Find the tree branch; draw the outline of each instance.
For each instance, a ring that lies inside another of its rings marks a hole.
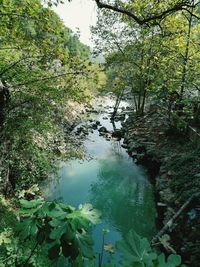
[[[188,9],[187,8],[183,8],[181,9],[186,11],[192,16],[199,20],[200,18],[200,17],[195,14]]]
[[[13,16],[22,17],[26,17],[28,16],[24,14],[20,14],[13,12],[5,12],[7,13],[0,12],[0,16]]]
[[[187,7],[188,8],[193,8],[197,6],[200,2],[200,1],[193,5],[189,0],[188,1],[184,1],[176,4],[170,8],[167,9],[158,14],[153,15],[149,17],[141,19],[140,17],[136,16],[134,12],[132,12],[120,7],[111,5],[109,4],[103,3],[99,0],[95,0],[96,3],[99,9],[103,8],[111,10],[128,16],[132,18],[134,20],[140,25],[143,25],[147,23],[158,19],[162,19],[167,16],[178,11],[184,10],[188,11]]]
[[[141,20],[135,15],[129,11],[118,7],[116,6],[111,6],[111,5],[100,2],[100,0],[95,0],[98,7],[98,8],[102,9],[100,8],[104,8],[112,10],[117,12],[120,13],[124,14],[132,18],[139,24],[141,24]]]
[[[75,75],[84,74],[84,72],[80,72],[82,71],[78,72],[69,72],[60,74],[53,76],[44,77],[40,79],[34,79],[27,81],[26,82],[13,85],[12,88],[16,88],[21,86],[26,85],[33,83],[39,82],[47,80],[54,79],[61,77],[63,77],[69,75]]]
[[[1,47],[0,50],[21,50],[21,48],[17,47]]]
[[[191,202],[192,201],[196,198],[199,198],[200,194],[200,193],[194,193],[191,197],[187,199],[184,203],[179,209],[172,217],[162,228],[156,235],[156,236],[153,237],[151,241],[151,244],[154,245],[157,240],[158,239],[172,226],[174,222],[180,215],[188,206]]]
[[[26,56],[24,57],[23,57],[10,64],[9,66],[0,72],[0,78],[7,72],[14,67],[19,63],[27,59],[36,58],[41,58],[45,56],[36,56],[38,57],[30,56]]]

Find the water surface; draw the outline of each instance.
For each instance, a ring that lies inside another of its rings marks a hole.
[[[156,213],[153,188],[148,179],[147,173],[143,167],[136,165],[119,142],[114,140],[108,141],[95,130],[94,133],[90,133],[84,142],[87,157],[83,160],[73,160],[66,162],[60,162],[58,175],[49,181],[46,187],[45,193],[50,200],[56,199],[76,207],[81,203],[90,203],[102,212],[102,223],[94,227],[93,236],[95,243],[94,249],[98,254],[101,250],[102,240],[102,229],[109,229],[110,231],[106,237],[106,243],[110,243],[114,244],[116,240],[122,240],[129,230],[134,229],[140,235],[150,239],[155,233],[155,221]],[[107,127],[107,129],[112,130],[112,125],[109,120],[103,119],[106,115],[104,112],[98,115],[92,115],[92,118],[98,119],[102,125]],[[111,106],[112,102],[107,100],[107,104],[104,100],[104,105]],[[115,262],[120,258],[116,253]],[[116,127],[120,128],[120,123],[117,123]],[[121,104],[126,106],[126,103]]]

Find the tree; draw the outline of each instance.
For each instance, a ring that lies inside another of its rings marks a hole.
[[[157,21],[163,20],[166,17],[170,15],[179,11],[185,10],[189,13],[192,14],[190,10],[190,8],[194,8],[198,6],[200,2],[191,0],[175,1],[167,0],[169,1],[147,1],[149,2],[143,1],[129,1],[128,3],[123,1],[114,1],[111,3],[107,1],[107,3],[104,2],[99,0],[95,0],[97,5],[100,9],[108,9],[119,13],[127,16],[132,19],[140,25],[144,25],[153,22],[153,25]]]
[[[73,34],[71,30],[65,27],[56,14],[49,8],[43,6],[39,0],[33,0],[30,5],[30,0],[9,1],[1,0],[0,9],[0,31],[1,35],[0,56],[0,101],[1,153],[0,157],[2,163],[0,171],[1,180],[1,187],[8,193],[8,186],[15,190],[20,186],[28,187],[29,183],[35,182],[39,179],[43,179],[51,169],[53,160],[55,154],[69,157],[72,152],[67,147],[64,136],[66,121],[64,118],[69,111],[67,103],[70,99],[74,101],[89,101],[92,93],[98,86],[100,68],[89,61],[89,49],[79,41],[77,36]],[[60,151],[58,147],[62,148]]]
[[[187,12],[183,11],[178,14],[173,14],[167,17],[157,25],[150,27],[145,26],[141,27],[134,22],[123,17],[117,16],[113,13],[105,10],[99,14],[97,24],[93,31],[97,51],[103,52],[107,58],[108,76],[109,76],[108,83],[109,88],[116,88],[119,100],[125,87],[131,88],[137,113],[143,114],[145,106],[146,99],[153,96],[163,97],[168,102],[169,112],[179,96],[181,91],[183,77],[187,77],[182,73],[194,69],[195,64],[191,63],[198,55],[196,48],[196,41],[194,41],[197,37],[196,33],[190,36],[191,41],[190,44],[190,54],[187,50],[187,57],[191,64],[186,67],[184,57],[185,49],[188,45],[188,38],[184,40],[184,34],[188,34],[188,20]],[[191,94],[195,94],[197,90],[192,85],[189,81],[192,77],[197,80],[198,78],[198,71],[196,71],[190,76],[188,76],[187,86],[186,95]],[[177,96],[176,99],[171,97],[172,95]],[[193,25],[194,30],[198,23]],[[163,91],[165,91],[165,95],[161,96]],[[194,12],[191,11],[190,18]]]

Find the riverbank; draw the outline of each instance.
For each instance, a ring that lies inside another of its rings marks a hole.
[[[177,131],[175,136],[173,130],[169,130],[167,119],[161,112],[150,112],[139,118],[133,115],[123,124],[124,132],[124,146],[127,150],[130,156],[139,164],[146,166],[149,171],[151,179],[155,185],[156,193],[158,197],[157,207],[159,212],[159,217],[163,219],[160,228],[174,215],[184,202],[188,200],[194,193],[198,193],[200,184],[199,179],[200,167],[199,163],[200,147],[196,144],[189,142],[188,137],[177,133]],[[176,221],[170,228],[168,232],[171,238],[171,244],[178,254],[182,255],[183,261],[192,267],[199,267],[200,257],[198,252],[200,248],[200,210],[200,203],[199,199],[195,199],[181,214]]]

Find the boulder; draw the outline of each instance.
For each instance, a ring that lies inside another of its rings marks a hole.
[[[101,127],[100,127],[98,131],[101,133],[106,133],[110,132],[106,129],[107,128],[103,126]]]
[[[97,128],[97,124],[95,123],[94,122],[91,126],[92,129],[96,130]]]
[[[128,145],[126,144],[122,144],[121,146],[126,149],[128,148]]]
[[[100,121],[96,121],[96,125],[100,125]]]
[[[112,133],[112,137],[116,138],[120,138],[120,140],[123,136],[123,132],[121,130],[117,129]]]

